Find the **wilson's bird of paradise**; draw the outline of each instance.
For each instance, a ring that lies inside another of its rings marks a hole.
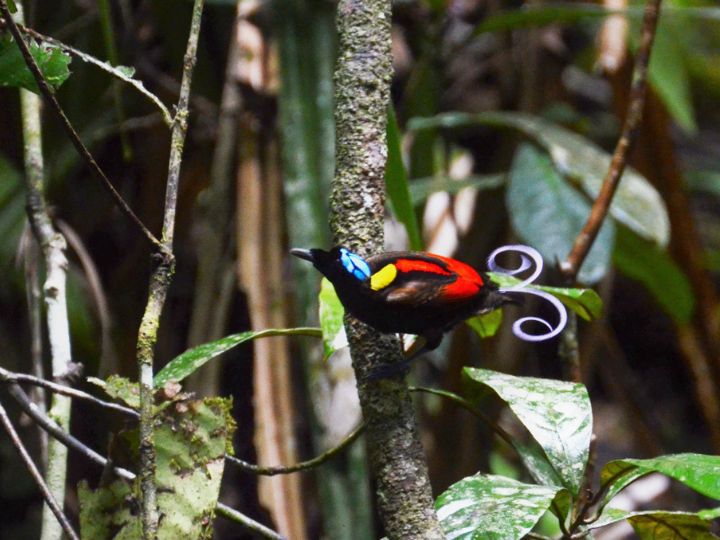
[[[408,251],[379,253],[366,259],[339,245],[327,251],[320,249],[291,249],[292,254],[313,264],[333,285],[345,309],[358,319],[382,332],[420,335],[426,340],[421,352],[434,349],[439,345],[444,334],[459,323],[473,316],[491,311],[509,303],[520,304],[521,293],[539,296],[552,303],[558,311],[559,321],[556,327],[538,317],[525,317],[513,323],[513,331],[519,338],[531,341],[542,341],[558,335],[566,324],[567,316],[564,306],[550,294],[526,287],[542,272],[542,258],[536,250],[527,246],[511,245],[496,249],[488,258],[488,269],[513,276],[536,266],[531,276],[510,287],[502,288],[490,281],[487,275],[458,260],[430,253]],[[495,260],[503,252],[517,252],[520,256],[521,264],[515,269],[502,268]],[[535,321],[549,330],[541,334],[530,334],[521,327],[529,321]]]

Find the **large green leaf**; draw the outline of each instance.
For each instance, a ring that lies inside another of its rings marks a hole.
[[[337,295],[331,282],[324,277],[321,282],[321,287],[319,297],[319,317],[323,341],[324,355],[324,359],[328,359],[333,353],[348,346],[348,343],[344,325],[344,308]]]
[[[36,81],[27,66],[17,45],[9,34],[0,34],[0,86],[22,87],[35,93],[39,92]],[[71,60],[70,56],[63,53],[58,48],[46,45],[40,45],[33,41],[28,41],[30,51],[45,79],[51,87],[58,88],[70,75],[68,67]]]
[[[529,144],[523,144],[518,149],[511,168],[506,200],[513,228],[522,239],[536,248],[549,263],[564,259],[571,251],[574,241],[588,218],[590,210],[589,203],[578,193],[566,184],[554,168],[549,156]],[[578,275],[579,281],[589,283],[598,282],[605,274],[609,266],[613,239],[613,227],[611,221],[605,221]]]
[[[667,252],[646,241],[627,229],[619,227],[617,232],[613,260],[616,267],[625,275],[642,283],[653,296],[666,313],[679,323],[688,323],[692,317],[695,305],[695,299],[692,288],[686,276],[672,259]]]
[[[553,500],[562,488],[554,486],[543,486],[527,484],[508,478],[500,476],[478,474],[463,479],[451,486],[437,498],[435,507],[445,535],[448,539],[487,540],[504,540],[519,539],[532,530],[534,526],[551,505]]]
[[[385,172],[385,180],[388,200],[395,216],[405,227],[408,237],[410,249],[420,251],[424,247],[415,211],[411,200],[406,169],[402,159],[401,136],[394,109],[390,104],[387,116],[387,136],[388,154]]]
[[[602,301],[599,296],[593,289],[585,288],[569,288],[545,286],[541,285],[529,284],[527,288],[548,292],[557,298],[565,305],[584,319],[588,321],[599,318],[602,313]],[[507,274],[492,272],[487,273],[490,280],[501,287],[511,287],[520,283],[519,279]]]
[[[653,472],[657,472],[668,476],[682,483],[705,496],[715,499],[720,501],[720,456],[715,456],[691,453],[665,455],[650,459],[627,459],[611,461],[604,466],[601,472],[601,481],[607,492],[605,499],[607,501],[632,482],[640,477]]]
[[[557,169],[570,180],[577,183],[586,194],[594,199],[598,194],[611,160],[610,155],[582,136],[533,115],[514,112],[488,112],[479,114],[459,113],[447,113],[428,118],[415,118],[408,122],[408,129],[416,130],[435,129],[439,127],[454,128],[476,125],[487,125],[517,129],[532,138],[548,150]],[[610,209],[611,216],[641,236],[663,247],[669,243],[669,220],[664,203],[657,192],[644,177],[631,167],[626,168]]]
[[[462,373],[469,384],[491,391],[507,404],[520,421],[528,430],[541,447],[566,488],[573,494],[577,494],[583,481],[583,476],[587,462],[592,429],[592,415],[589,397],[586,388],[581,384],[545,379],[512,376],[488,370],[465,367]]]
[[[228,350],[243,343],[254,339],[275,336],[288,336],[295,335],[317,337],[321,337],[322,333],[319,328],[304,328],[280,329],[268,329],[256,332],[249,331],[227,336],[218,340],[203,344],[188,350],[173,359],[155,375],[154,385],[160,387],[170,380],[181,381],[207,362],[215,357]]]

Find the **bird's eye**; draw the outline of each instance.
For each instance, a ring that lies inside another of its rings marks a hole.
[[[370,276],[370,268],[366,261],[356,254],[351,252],[344,248],[340,249],[340,260],[346,270],[359,280],[367,280]]]

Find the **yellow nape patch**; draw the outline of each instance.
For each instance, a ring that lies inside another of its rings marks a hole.
[[[371,276],[371,280],[370,285],[373,290],[380,290],[391,284],[396,277],[398,272],[396,266],[393,264],[388,264]]]

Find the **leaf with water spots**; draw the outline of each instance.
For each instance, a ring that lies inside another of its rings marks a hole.
[[[541,517],[548,509],[557,495],[565,490],[556,486],[542,486],[523,483],[506,477],[480,474],[465,478],[454,484],[438,497],[435,504],[438,517],[447,539],[480,540],[505,540],[522,538],[531,531]]]
[[[573,494],[577,494],[580,490],[587,461],[592,430],[592,413],[589,397],[586,389],[582,384],[538,378],[512,376],[488,370],[467,367],[462,371],[469,387],[485,391],[490,390],[506,403],[540,446],[563,485]]]

